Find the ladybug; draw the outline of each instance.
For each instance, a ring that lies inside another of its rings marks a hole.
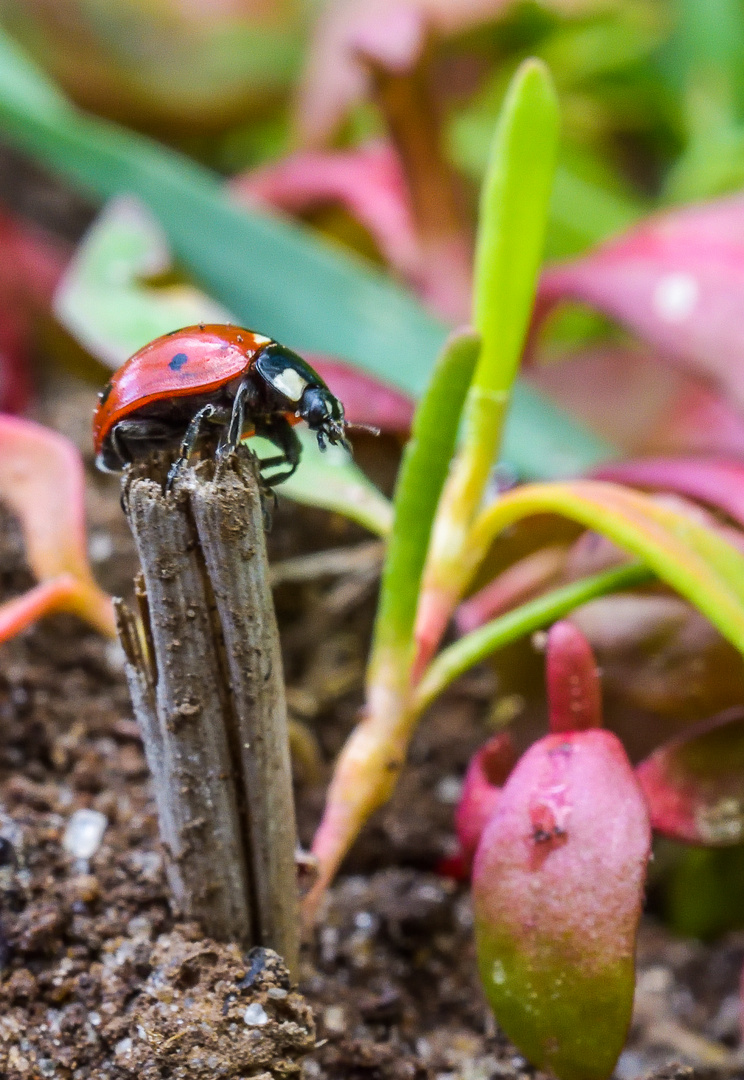
[[[135,353],[118,371],[99,394],[93,425],[97,466],[104,471],[117,472],[156,449],[178,448],[178,455],[168,475],[168,487],[208,430],[218,433],[217,455],[231,454],[242,439],[255,434],[269,439],[279,450],[279,455],[262,461],[262,468],[289,467],[264,482],[273,485],[292,476],[300,460],[301,446],[293,426],[303,419],[316,434],[321,451],[328,442],[349,448],[345,435],[346,424],[343,407],[312,367],[297,354],[261,334],[232,325],[202,324],[167,333]]]

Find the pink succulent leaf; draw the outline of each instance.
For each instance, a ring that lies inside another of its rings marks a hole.
[[[541,282],[538,310],[541,314],[563,300],[574,300],[593,306],[613,318],[672,361],[686,366],[704,377],[713,378],[739,406],[744,404],[744,328],[740,319],[744,294],[744,196],[738,195],[710,203],[691,206],[655,216],[583,257],[548,269]]]
[[[634,988],[634,951],[651,840],[648,815],[641,790],[620,741],[608,731],[593,729],[569,734],[550,734],[530,747],[509,776],[476,852],[473,881],[477,949],[482,982],[499,1024],[532,1063],[563,1080],[608,1080],[623,1045],[631,1017]]]
[[[364,226],[375,241],[383,258],[404,277],[408,278],[419,269],[420,253],[406,179],[398,155],[389,142],[378,140],[356,149],[340,151],[300,151],[271,164],[233,178],[229,185],[233,195],[240,200],[257,203],[296,215],[322,205],[339,204]]]
[[[455,815],[455,823],[465,872],[469,873],[482,832],[493,814],[499,798],[500,792],[514,764],[516,757],[512,740],[508,732],[501,732],[492,737],[471,759],[464,780],[462,793]]]
[[[624,345],[606,345],[588,348],[555,362],[535,365],[527,372],[528,379],[554,401],[628,455],[693,454],[744,457],[744,415],[729,403],[715,387],[681,368],[662,363],[657,355]],[[592,393],[587,395],[586,386],[592,386]]]
[[[567,733],[602,726],[602,707],[601,690],[596,661],[589,642],[580,629],[568,620],[561,620],[553,625],[548,633],[546,651],[546,674],[549,715],[549,727],[552,733]]]
[[[460,636],[468,633],[501,614],[526,601],[549,587],[558,580],[567,558],[567,548],[558,545],[544,547],[520,559],[501,573],[487,585],[461,604],[455,614],[455,625]]]
[[[643,451],[649,453],[711,455],[744,458],[744,415],[728,401],[713,387],[695,379],[691,379],[680,390],[677,396],[669,401],[667,408],[658,415],[656,424],[648,434]]]
[[[308,353],[308,360],[325,381],[336,396],[343,402],[347,420],[353,424],[369,425],[382,431],[406,433],[410,430],[415,404],[413,400],[401,391],[347,363]]]
[[[730,460],[687,458],[651,458],[605,464],[592,474],[597,478],[650,490],[667,491],[697,500],[723,512],[740,526],[744,528],[744,464]]]
[[[109,636],[113,636],[114,630],[110,599],[93,585],[67,574],[63,574],[33,587],[25,593],[0,605],[0,644],[25,630],[44,616],[60,612],[75,614]]]
[[[2,624],[8,633],[15,632],[30,621],[28,611],[62,609],[79,613],[103,632],[113,635],[115,630],[111,601],[96,585],[88,561],[86,544],[83,465],[76,448],[64,437],[28,420],[0,415],[0,500],[18,517],[24,536],[27,560],[40,586],[49,586],[26,598],[25,605],[19,600],[8,602],[16,608],[5,606]]]
[[[667,836],[694,844],[712,846],[739,844],[744,840],[744,709],[736,707],[687,729],[684,734],[664,744],[637,767],[637,775],[648,804],[653,827]]]
[[[444,318],[462,322],[469,315],[472,253],[469,239],[443,221],[417,223],[409,184],[399,156],[392,144],[381,139],[356,149],[339,151],[300,151],[274,163],[233,178],[230,187],[236,199],[297,215],[322,205],[339,204],[366,229],[375,242],[383,259],[409,284],[430,307]]]

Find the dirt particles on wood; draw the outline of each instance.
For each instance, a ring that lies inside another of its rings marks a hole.
[[[0,1076],[13,1080],[113,1080],[215,1077],[284,1078],[302,1072],[303,1080],[512,1080],[539,1077],[496,1028],[477,983],[468,889],[436,873],[437,862],[453,852],[452,816],[467,759],[483,737],[493,684],[490,672],[474,674],[434,708],[416,739],[396,797],[369,825],[328,897],[315,934],[302,953],[299,988],[290,985],[281,963],[269,953],[241,954],[235,946],[215,944],[170,908],[149,777],[126,689],[120,651],[70,618],[52,618],[0,648]],[[337,578],[284,581],[275,588],[291,714],[305,735],[295,740],[299,831],[306,845],[318,820],[330,763],[357,717],[379,559],[373,551],[369,562]],[[744,954],[743,936],[710,946],[676,938],[649,921],[641,932],[636,1012],[627,1048],[617,1065],[617,1080],[716,1080],[744,1074],[733,1058],[738,1037],[737,982]],[[135,564],[114,481],[90,475],[91,551],[103,585],[119,593],[130,587]],[[274,564],[306,553],[366,543],[365,535],[338,519],[280,501],[269,545]],[[4,513],[0,517],[0,596],[16,595],[31,583],[17,525]],[[79,391],[61,400],[71,430],[82,428],[93,394]]]

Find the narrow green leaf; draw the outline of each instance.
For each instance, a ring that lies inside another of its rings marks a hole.
[[[410,658],[413,626],[417,607],[420,581],[426,556],[433,518],[454,450],[462,409],[478,355],[479,341],[474,334],[463,334],[453,338],[445,348],[434,369],[430,385],[415,414],[411,438],[405,449],[399,473],[394,500],[395,516],[383,577],[375,630],[372,667],[378,654],[387,650],[398,652],[402,666]]]
[[[309,231],[277,218],[233,205],[214,173],[142,136],[86,115],[74,107],[0,30],[0,134],[99,199],[126,192],[140,198],[158,219],[176,256],[215,300],[234,313],[238,321],[258,328],[301,350],[318,351],[348,359],[405,391],[420,396],[447,329],[401,289],[363,262],[316,239]],[[523,396],[539,416],[543,406],[552,441],[544,460],[548,470],[552,453],[571,460],[570,473],[582,472],[613,454],[609,446],[587,435],[579,425],[526,387]],[[520,473],[522,457],[530,461],[528,475],[534,475],[533,420],[521,422],[516,414],[505,454]]]
[[[557,101],[548,69],[538,60],[524,61],[512,80],[503,105],[492,144],[491,158],[482,189],[475,267],[474,323],[481,336],[481,351],[466,401],[464,438],[445,485],[435,521],[423,579],[416,634],[418,644],[417,671],[431,658],[446,628],[456,600],[461,594],[468,532],[484,496],[490,472],[499,449],[506,416],[533,305],[544,240],[557,148],[559,119]]]
[[[555,589],[485,624],[446,648],[432,661],[416,689],[413,708],[416,714],[422,713],[443,690],[462,674],[504,646],[552,623],[576,608],[599,596],[644,583],[653,578],[653,573],[642,564],[632,564],[609,570]]]
[[[490,161],[482,188],[475,262],[474,323],[482,338],[481,352],[473,386],[488,394],[508,391],[516,374],[530,317],[542,255],[558,145],[559,115],[557,99],[549,73],[543,62],[532,60],[524,62],[512,81],[501,112],[492,145]]]

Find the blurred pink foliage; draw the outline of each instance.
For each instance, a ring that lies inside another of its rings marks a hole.
[[[744,529],[744,464],[737,461],[715,459],[670,457],[633,460],[606,464],[592,473],[596,478],[646,489],[672,492],[701,502],[723,512]]]
[[[297,152],[274,163],[237,176],[229,184],[236,198],[299,216],[320,206],[339,205],[366,229],[386,263],[439,315],[458,322],[468,316],[470,287],[470,243],[466,233],[450,222],[448,214],[438,223],[419,209],[410,180],[397,149],[388,141],[376,140],[354,149],[339,151],[310,150]]]
[[[584,257],[548,268],[542,278],[536,317],[538,321],[556,304],[568,300],[587,304],[612,317],[669,360],[685,366],[697,374],[716,381],[738,407],[744,406],[744,326],[741,315],[744,292],[744,197],[738,195],[708,203],[693,205],[653,216],[617,238],[608,241]]]
[[[19,412],[27,403],[31,390],[30,363],[33,325],[40,314],[49,310],[52,294],[66,261],[66,253],[61,246],[39,230],[27,225],[0,208],[0,411]]]
[[[8,640],[43,615],[58,611],[73,612],[108,636],[116,635],[111,599],[96,585],[88,560],[85,524],[85,497],[83,464],[77,449],[64,437],[30,421],[10,416],[0,416],[0,499],[19,519],[25,543],[26,558],[38,584],[23,595],[0,604],[0,641]]]
[[[299,216],[318,205],[339,204],[364,226],[375,241],[385,261],[404,278],[410,280],[419,272],[420,252],[406,178],[395,148],[386,141],[376,140],[353,150],[345,151],[301,151],[281,159],[277,162],[237,176],[230,183],[230,189],[238,199],[254,202]]]
[[[679,367],[664,363],[650,350],[622,344],[605,343],[592,347],[585,347],[551,364],[536,363],[526,371],[527,380],[596,432],[626,453],[637,455],[683,454],[726,455],[744,458],[744,414],[710,382]]]

